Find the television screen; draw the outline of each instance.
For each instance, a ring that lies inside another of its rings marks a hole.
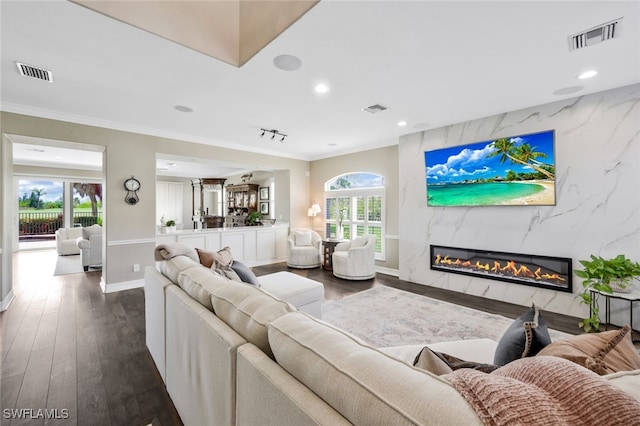
[[[427,206],[436,206],[541,205],[555,205],[554,130],[496,139],[459,146],[426,151],[424,155],[425,162]]]

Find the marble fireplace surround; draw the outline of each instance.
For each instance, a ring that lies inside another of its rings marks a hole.
[[[565,258],[516,253],[512,253],[475,249],[430,245],[431,260],[430,269],[435,270],[472,276],[518,284],[544,288],[572,293],[572,259]]]
[[[556,102],[493,115],[401,136],[398,149],[399,173],[399,279],[480,297],[508,302],[526,307],[534,303],[544,310],[584,318],[588,313],[588,307],[580,302],[581,280],[574,277],[573,293],[521,285],[430,269],[430,244],[458,247],[468,247],[517,253],[532,253],[571,258],[574,268],[579,267],[579,260],[588,258],[592,254],[610,257],[623,253],[632,259],[640,259],[640,102],[640,84],[560,100]],[[556,206],[427,207],[424,156],[424,151],[521,134],[533,133],[550,129],[555,130],[556,186]],[[612,304],[612,320],[616,323],[629,322],[628,304]],[[634,315],[634,329],[640,329],[640,315]]]

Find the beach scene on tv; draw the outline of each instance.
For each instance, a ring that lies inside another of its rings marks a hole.
[[[428,206],[476,206],[499,205],[555,205],[555,183],[554,130],[543,132],[497,139],[460,146],[438,149],[425,152],[425,168]]]

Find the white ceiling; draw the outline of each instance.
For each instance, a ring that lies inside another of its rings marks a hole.
[[[322,1],[244,65],[238,68],[109,18],[69,1],[0,1],[2,31],[1,106],[3,110],[281,156],[310,160],[399,143],[400,135],[640,82],[640,1],[584,1],[520,2],[494,1]],[[621,37],[577,51],[569,52],[567,36],[623,16]],[[53,71],[53,83],[21,77],[14,62],[19,61]],[[273,59],[282,53],[300,57],[303,66],[298,71],[283,71],[273,66]],[[277,130],[290,136],[283,142],[260,136],[260,127]],[[372,116],[360,109],[378,103],[390,109]],[[590,80],[577,80],[578,73],[593,68],[600,73]],[[318,96],[312,88],[322,81],[330,86],[330,92]],[[584,86],[575,93],[557,96],[554,92],[572,86]],[[173,108],[179,104],[194,110],[186,114]],[[401,119],[409,123],[404,128],[396,125]]]

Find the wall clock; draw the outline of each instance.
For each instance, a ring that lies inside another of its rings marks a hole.
[[[131,175],[131,178],[125,179],[124,186],[127,191],[127,193],[125,197],[125,201],[127,204],[134,205],[139,201],[139,196],[138,198],[137,192],[140,188],[140,182]]]

